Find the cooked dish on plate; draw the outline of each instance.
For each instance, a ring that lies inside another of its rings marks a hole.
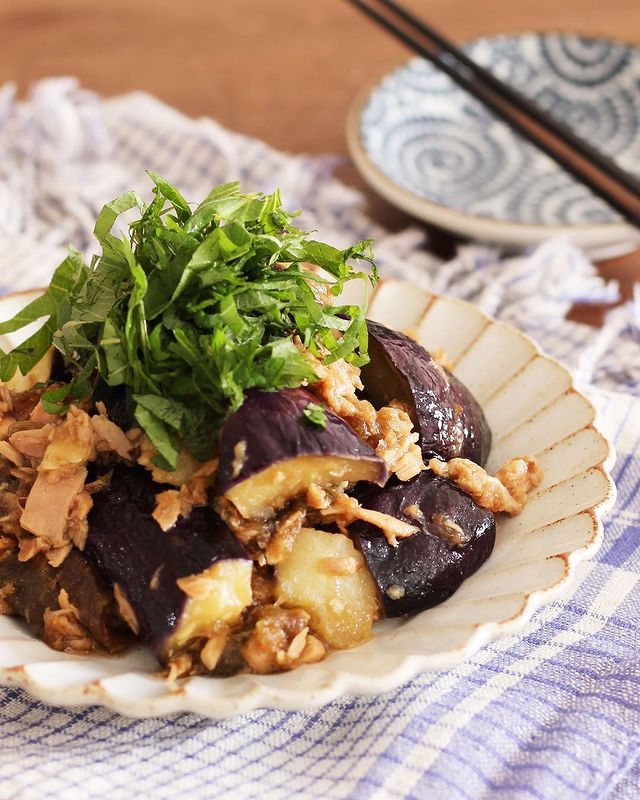
[[[377,282],[370,241],[341,251],[296,228],[277,195],[245,195],[235,183],[218,186],[195,208],[172,186],[153,173],[154,199],[148,206],[132,191],[105,206],[94,228],[102,252],[88,264],[74,250],[57,269],[46,291],[0,328],[0,335],[31,326],[25,342],[0,357],[0,612],[22,617],[50,647],[74,653],[119,652],[136,640],[146,643],[171,679],[195,674],[274,673],[322,660],[331,650],[353,647],[371,638],[376,619],[412,614],[445,601],[492,554],[496,513],[518,514],[543,476],[534,457],[511,458],[493,477],[484,470],[492,435],[479,403],[446,366],[446,353],[429,353],[411,337],[366,319],[364,306],[345,303],[340,297],[346,281]],[[138,210],[126,237],[112,233],[119,216]]]

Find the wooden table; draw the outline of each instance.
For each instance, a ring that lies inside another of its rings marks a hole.
[[[61,74],[77,75],[84,85],[107,95],[138,89],[146,90],[193,116],[210,115],[227,127],[261,138],[277,148],[298,152],[347,154],[343,128],[347,109],[358,90],[407,58],[407,52],[342,0],[111,0],[105,3],[76,0],[0,0],[0,80],[15,80],[23,93],[37,78]],[[640,43],[640,0],[469,0],[406,0],[406,4],[460,41],[480,35],[536,29],[564,30],[606,35]],[[367,191],[371,214],[392,229],[407,223],[407,217]],[[444,251],[451,248],[452,240],[431,231],[433,245]],[[344,167],[339,174],[351,184],[363,187],[353,168]],[[625,280],[637,269],[622,268]]]

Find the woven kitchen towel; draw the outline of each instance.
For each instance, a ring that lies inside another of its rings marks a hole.
[[[393,236],[371,224],[363,213],[360,196],[331,178],[334,160],[278,154],[260,142],[226,131],[210,120],[192,121],[144,94],[103,101],[66,79],[41,81],[26,102],[17,104],[11,86],[0,91],[0,284],[4,291],[44,284],[69,241],[89,252],[92,223],[101,205],[127,188],[146,189],[145,169],[153,169],[181,187],[188,198],[201,199],[214,183],[239,177],[246,189],[269,191],[279,184],[288,207],[306,209],[300,224],[340,246],[362,237],[374,237],[380,270],[471,300],[493,315],[518,325],[574,370],[581,386],[599,407],[604,428],[617,445],[618,506],[608,519],[604,544],[595,561],[582,566],[572,594],[538,611],[523,634],[490,644],[453,671],[422,675],[392,693],[374,698],[345,698],[310,713],[259,712],[216,723],[190,714],[167,719],[131,720],[100,708],[58,709],[42,705],[17,688],[0,689],[0,800],[175,798],[429,798],[435,800],[506,798],[637,798],[640,754],[640,497],[640,342],[640,300],[613,311],[600,332],[562,320],[572,302],[615,299],[617,288],[600,280],[587,259],[564,240],[550,241],[524,257],[504,260],[492,249],[472,246],[462,249],[454,261],[443,266],[425,253],[422,232],[412,229]]]

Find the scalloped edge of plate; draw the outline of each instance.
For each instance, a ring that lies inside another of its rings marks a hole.
[[[375,305],[382,300],[381,290],[411,292],[415,321],[419,324],[436,301],[451,303],[477,320],[487,329],[495,325],[530,348],[531,353],[561,373],[568,387],[563,391],[577,395],[592,412],[592,419],[578,430],[593,429],[603,450],[599,461],[578,474],[599,473],[603,492],[597,504],[568,516],[587,515],[590,521],[590,538],[583,545],[539,558],[541,562],[556,558],[562,561],[558,577],[544,587],[513,593],[514,602],[504,618],[461,626],[467,637],[447,645],[446,626],[432,626],[443,635],[444,647],[431,653],[400,653],[385,648],[384,639],[414,620],[424,619],[428,611],[418,613],[395,627],[393,621],[381,621],[371,642],[353,650],[336,652],[318,664],[305,666],[293,672],[267,676],[240,675],[229,678],[191,678],[172,684],[154,675],[154,660],[141,648],[134,648],[121,657],[78,657],[52,651],[38,641],[19,622],[6,618],[13,631],[9,638],[0,634],[0,654],[13,646],[16,661],[0,667],[0,684],[23,687],[38,699],[55,706],[99,705],[133,717],[162,716],[179,712],[193,712],[216,720],[265,708],[288,710],[308,710],[346,695],[374,695],[393,690],[420,673],[454,667],[491,641],[523,630],[536,610],[562,596],[575,575],[576,566],[596,554],[603,537],[602,519],[615,502],[616,490],[609,472],[615,460],[614,448],[598,428],[596,411],[590,401],[575,389],[570,372],[554,359],[544,354],[534,341],[514,327],[495,320],[465,301],[433,294],[403,281],[382,279],[371,296],[372,317],[376,318]],[[372,650],[376,655],[374,671],[365,653]],[[341,665],[346,660],[359,664],[357,670]],[[550,448],[575,434],[565,432]],[[416,306],[415,296],[421,297],[422,309]],[[460,587],[473,582],[479,571]],[[559,524],[561,517],[547,526]],[[509,386],[511,375],[502,386]],[[543,530],[545,524],[531,530]],[[498,385],[493,394],[502,391]]]

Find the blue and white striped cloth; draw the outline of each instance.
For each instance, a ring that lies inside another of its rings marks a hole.
[[[0,800],[174,798],[426,798],[444,800],[603,798],[631,800],[640,796],[640,403],[639,307],[633,302],[613,312],[600,332],[562,319],[574,300],[595,301],[616,297],[616,286],[603,284],[583,254],[564,241],[551,241],[525,257],[503,260],[490,248],[465,247],[454,261],[442,266],[424,252],[423,234],[413,229],[393,236],[373,226],[364,213],[359,195],[331,178],[332,160],[283,155],[256,141],[225,131],[210,120],[192,121],[144,94],[102,101],[67,79],[40,82],[25,103],[17,103],[11,86],[0,91],[0,284],[5,291],[44,283],[68,241],[89,250],[92,222],[101,204],[129,187],[145,188],[144,169],[151,168],[181,186],[189,199],[200,199],[214,183],[239,177],[247,189],[269,190],[278,184],[289,207],[305,207],[302,225],[341,245],[372,235],[382,270],[479,303],[485,310],[528,331],[551,353],[569,365],[600,409],[604,427],[616,444],[619,502],[608,521],[604,545],[594,561],[583,566],[573,594],[538,611],[524,633],[491,644],[454,670],[421,676],[392,693],[373,698],[344,698],[314,712],[292,713],[265,710],[217,723],[189,714],[166,719],[132,720],[100,708],[60,709],[44,706],[16,688],[0,689]]]

